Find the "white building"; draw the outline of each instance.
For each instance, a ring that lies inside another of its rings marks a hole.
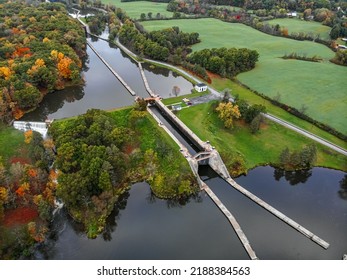
[[[199,84],[195,85],[195,90],[199,92],[203,92],[207,90],[207,85],[203,83],[197,83]]]

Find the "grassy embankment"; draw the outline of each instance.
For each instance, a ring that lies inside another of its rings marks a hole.
[[[225,129],[223,123],[219,120],[217,115],[213,110],[212,102],[195,106],[179,111],[178,116],[184,122],[203,140],[209,140],[217,149],[222,154],[240,155],[244,160],[246,169],[250,169],[260,165],[266,165],[270,164],[275,166],[279,164],[279,155],[286,146],[292,151],[297,150],[310,143],[314,143],[313,141],[275,123],[268,121],[262,127],[260,131],[255,134],[251,134],[249,128],[242,122],[237,122],[233,130]],[[346,157],[335,152],[317,143],[317,160],[315,165],[347,171],[347,166]],[[230,167],[231,163],[226,160],[226,164]]]
[[[5,162],[9,160],[12,156],[16,156],[20,155],[20,148],[24,146],[24,136],[23,132],[17,130],[12,127],[9,127],[4,125],[0,123],[0,157],[2,157],[4,161]]]
[[[264,22],[271,25],[275,25],[277,24],[281,26],[279,27],[286,28],[287,28],[289,34],[294,33],[299,33],[301,32],[307,34],[313,34],[314,36],[319,35],[321,39],[326,40],[330,40],[329,31],[330,33],[331,28],[318,22],[312,21],[306,21],[298,19],[295,19],[284,18],[280,19],[275,19],[268,21]]]
[[[270,97],[280,96],[280,101],[298,109],[305,105],[307,109],[307,114],[318,121],[328,124],[343,133],[347,133],[346,127],[344,123],[347,116],[346,104],[347,96],[344,92],[347,85],[345,77],[347,73],[347,68],[330,63],[329,59],[335,55],[330,49],[320,44],[307,41],[299,41],[268,35],[241,24],[232,24],[213,19],[186,19],[184,20],[156,21],[149,21],[143,22],[144,27],[149,31],[161,29],[171,26],[177,26],[185,32],[196,32],[200,33],[201,43],[192,46],[193,51],[208,48],[231,47],[256,49],[259,53],[260,57],[256,67],[251,71],[237,75],[239,80],[251,88]],[[324,60],[320,63],[295,60],[285,60],[280,57],[293,52],[311,57],[317,55]]]

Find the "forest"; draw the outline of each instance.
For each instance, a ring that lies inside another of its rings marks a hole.
[[[14,118],[18,119],[27,111],[36,107],[42,100],[47,93],[64,88],[69,85],[83,82],[80,75],[82,65],[82,58],[86,55],[85,34],[79,23],[68,16],[64,5],[56,3],[43,3],[36,7],[27,5],[21,2],[0,4],[0,113],[0,120],[7,122]]]
[[[135,108],[108,113],[94,109],[76,118],[64,121],[54,122],[50,130],[57,149],[55,167],[59,169],[57,196],[62,199],[73,218],[83,224],[89,237],[94,238],[103,230],[106,220],[119,196],[122,192],[134,182],[147,181],[151,186],[152,191],[157,197],[184,200],[197,191],[197,186],[188,164],[181,157],[176,146],[174,147],[167,141],[162,131],[158,130],[155,121],[149,118],[147,112],[142,110],[147,107],[135,106]]]
[[[242,72],[248,71],[254,68],[259,56],[258,52],[254,50],[250,50],[245,48],[238,49],[234,48],[220,48],[218,49],[214,48],[212,49],[206,49],[199,51],[195,52],[189,56],[189,61],[194,64],[198,64],[211,72],[219,74],[223,77],[227,77],[231,78]]]

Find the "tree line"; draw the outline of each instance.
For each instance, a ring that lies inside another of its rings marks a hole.
[[[64,5],[55,3],[43,3],[35,7],[19,2],[2,4],[0,11],[0,36],[2,40],[0,47],[0,119],[7,122],[13,118],[20,118],[26,110],[36,107],[47,93],[64,88],[67,84],[81,83],[80,73],[82,65],[81,59],[86,55],[84,31],[78,23],[67,15]]]

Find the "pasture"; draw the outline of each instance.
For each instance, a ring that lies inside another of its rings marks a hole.
[[[347,68],[330,63],[329,60],[336,54],[324,45],[308,41],[299,41],[265,34],[242,24],[224,22],[214,19],[183,19],[181,20],[159,21],[149,21],[143,22],[143,26],[149,31],[175,26],[186,32],[196,32],[200,34],[201,43],[192,46],[193,51],[209,48],[231,47],[255,49],[260,53],[259,61],[254,70],[237,75],[239,80],[251,88],[270,97],[280,96],[280,101],[296,108],[300,109],[303,105],[307,107],[306,114],[321,122],[328,124],[343,133],[347,135],[347,128],[344,123],[347,118],[347,112],[346,108],[347,100],[346,90],[347,86]],[[293,52],[309,57],[317,56],[323,59],[320,63],[297,60],[285,60],[280,57]]]
[[[281,27],[287,28],[289,34],[294,33],[298,33],[302,32],[306,34],[311,34],[315,35],[319,34],[320,38],[326,40],[330,40],[329,33],[331,29],[331,28],[327,26],[320,24],[322,23],[312,21],[308,21],[297,19],[284,18],[280,19],[276,19],[268,21],[264,21],[270,25],[274,25],[278,24]]]
[[[155,18],[156,14],[158,13],[169,18],[172,17],[173,13],[166,10],[167,4],[168,3],[161,3],[145,1],[127,2],[121,2],[121,0],[104,0],[103,3],[110,4],[111,4],[125,11],[130,18],[136,19],[140,19],[140,15],[145,12],[146,16],[150,12],[152,13],[152,17]]]

